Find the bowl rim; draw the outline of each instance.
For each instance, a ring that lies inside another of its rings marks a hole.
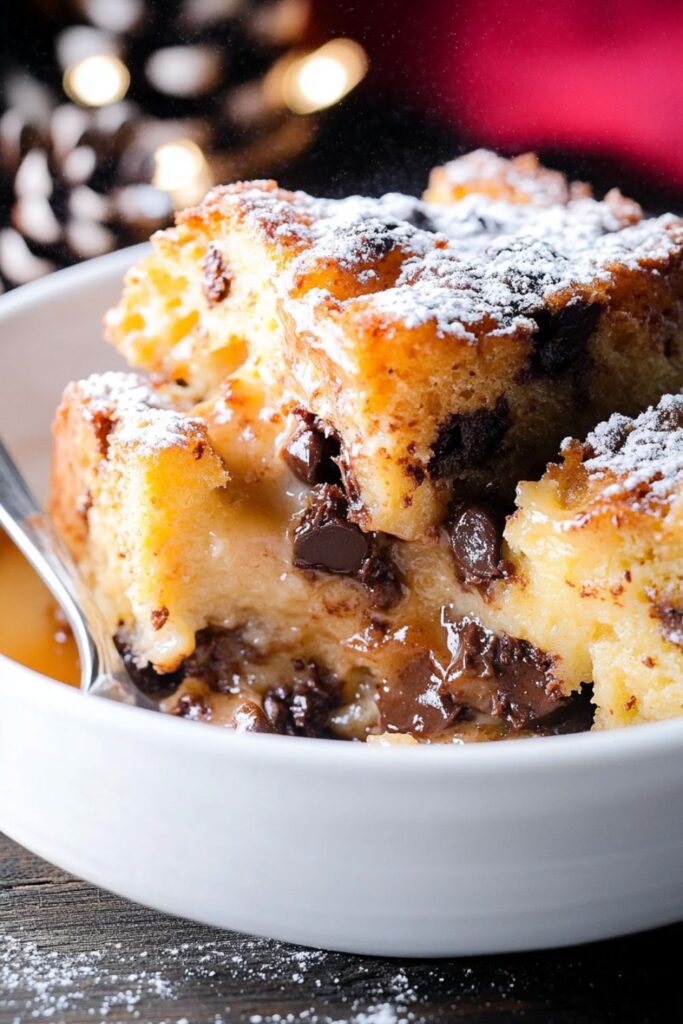
[[[148,241],[111,252],[53,272],[22,285],[0,295],[0,320],[14,315],[32,307],[84,288],[116,274],[123,273],[139,259],[152,250]]]
[[[112,727],[162,740],[167,729],[178,749],[226,757],[237,756],[262,762],[296,762],[318,766],[335,765],[364,772],[371,759],[374,773],[383,765],[393,775],[452,771],[460,773],[495,771],[522,772],[543,766],[557,768],[573,765],[598,766],[639,757],[665,756],[683,749],[683,717],[607,730],[566,735],[458,744],[382,745],[297,737],[239,734],[228,730],[207,728],[201,723],[187,723],[173,717],[88,696],[77,689],[35,671],[0,653],[0,691],[7,686],[28,701],[48,706],[57,714],[75,713],[93,725],[109,721]],[[60,270],[0,296],[0,321],[121,274],[149,250],[149,243],[142,243]]]

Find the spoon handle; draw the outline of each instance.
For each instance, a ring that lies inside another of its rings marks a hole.
[[[72,558],[49,520],[43,514],[36,500],[1,440],[0,442],[0,524],[48,587],[63,611],[74,634],[80,656],[82,688],[86,688],[86,679],[91,680],[95,669],[96,655],[95,646],[81,610],[77,570]]]
[[[0,525],[27,559],[47,586],[62,609],[73,632],[80,656],[81,672],[81,689],[130,703],[157,708],[132,683],[102,619],[93,597],[83,582],[74,560],[49,519],[42,511],[26,482],[0,439]]]

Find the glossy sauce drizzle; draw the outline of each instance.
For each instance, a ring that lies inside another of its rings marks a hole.
[[[57,680],[78,686],[80,673],[78,656],[74,640],[55,602],[41,581],[11,541],[0,530],[0,652],[8,657]]]

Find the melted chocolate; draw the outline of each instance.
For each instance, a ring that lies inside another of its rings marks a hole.
[[[532,374],[545,376],[557,376],[579,362],[584,354],[589,340],[598,322],[603,306],[596,302],[588,303],[579,298],[574,298],[561,309],[553,314],[545,308],[533,317],[538,325],[532,340],[533,353],[531,363]]]
[[[449,646],[452,658],[447,673],[447,687],[456,699],[483,713],[502,718],[516,729],[526,728],[554,713],[563,699],[560,687],[554,675],[554,658],[526,641],[486,629],[477,619],[466,617],[459,621],[448,624]]]
[[[376,609],[385,611],[397,604],[403,594],[402,580],[399,570],[386,552],[380,551],[374,551],[364,562],[357,576],[358,580],[368,591],[372,605]]]
[[[136,659],[129,645],[120,633],[114,637],[114,642],[121,656],[128,674],[137,687],[145,694],[154,699],[159,699],[171,695],[178,687],[186,674],[183,666],[174,672],[168,673],[158,673],[151,664],[140,665]]]
[[[294,564],[299,568],[324,570],[335,574],[352,575],[358,573],[369,553],[369,539],[356,524],[349,522],[347,518],[348,510],[346,499],[338,485],[324,484],[316,488],[312,494],[310,503],[294,533]]]
[[[501,554],[502,531],[497,517],[491,509],[480,503],[458,504],[454,510],[449,523],[448,530],[456,576],[460,582],[468,586],[476,586],[486,584],[504,575]]]
[[[202,698],[198,696],[192,696],[188,694],[183,694],[169,713],[175,716],[185,718],[195,721],[210,721],[212,716],[210,708]]]
[[[417,228],[431,233],[435,233],[438,230],[429,216],[422,210],[417,208],[416,208],[406,217],[406,221]]]
[[[299,420],[299,424],[283,451],[283,458],[294,474],[303,482],[310,485],[341,482],[341,473],[336,461],[340,455],[340,443],[336,432],[328,425],[311,414],[302,410],[297,410],[296,415]]]
[[[593,724],[595,712],[595,707],[592,702],[593,692],[592,684],[582,683],[579,691],[573,693],[559,701],[556,710],[535,724],[533,728],[535,733],[539,735],[563,735],[586,731],[590,730]]]
[[[373,607],[382,610],[390,608],[400,600],[403,592],[401,575],[391,557],[385,534],[365,533],[348,519],[348,499],[336,484],[322,484],[313,489],[309,506],[294,531],[293,553],[295,567],[348,576],[360,582],[367,590]]]
[[[309,737],[323,737],[329,735],[328,725],[330,713],[341,704],[341,684],[335,677],[322,672],[314,661],[305,662],[297,660],[293,664],[296,673],[291,686],[279,686],[269,691],[264,698],[263,709],[272,731],[285,735]]]
[[[245,642],[241,630],[210,626],[197,632],[194,652],[184,660],[178,669],[169,673],[158,673],[150,663],[140,666],[134,656],[130,647],[120,634],[113,638],[129,675],[142,692],[157,699],[171,695],[186,677],[199,678],[214,691],[226,693],[234,691],[243,672],[244,662],[258,660],[258,654],[252,646]]]
[[[428,468],[433,479],[442,479],[466,470],[480,467],[496,453],[510,424],[509,406],[505,398],[500,397],[493,408],[483,408],[467,413],[451,414],[440,426],[437,437],[432,447],[432,455]]]
[[[380,687],[377,698],[380,732],[408,733],[424,737],[437,735],[455,722],[463,713],[463,707],[451,694],[442,692],[440,674],[435,671],[429,652],[423,651],[405,664],[394,679]]]
[[[210,626],[197,632],[195,651],[183,663],[181,667],[182,675],[200,679],[214,691],[226,693],[234,691],[239,684],[239,678],[243,671],[244,662],[257,660],[257,653],[252,646],[245,642],[242,633],[239,629],[228,629],[216,626]]]

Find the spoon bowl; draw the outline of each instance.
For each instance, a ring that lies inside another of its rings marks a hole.
[[[152,710],[160,710],[158,706],[138,688],[128,674],[94,599],[85,585],[70,553],[47,516],[41,510],[28,485],[4,444],[0,441],[0,525],[21,551],[44,582],[61,608],[73,633],[79,653],[81,672],[80,688],[85,692]]]

